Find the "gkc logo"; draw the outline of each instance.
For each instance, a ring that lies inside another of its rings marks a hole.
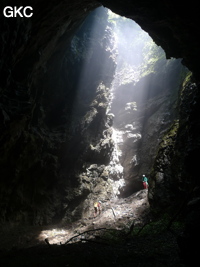
[[[3,10],[3,12],[4,16],[8,18],[11,17],[17,17],[17,16],[30,18],[31,16],[32,18],[33,12],[33,8],[30,6],[23,7],[23,6],[17,8],[16,6],[12,7],[10,6],[6,6]]]

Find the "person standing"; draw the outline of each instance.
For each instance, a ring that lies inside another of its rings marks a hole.
[[[144,174],[143,176],[143,185],[144,189],[148,189],[148,179]]]
[[[98,211],[100,216],[101,211],[101,201],[98,201],[94,203],[94,218],[95,216],[96,218]]]

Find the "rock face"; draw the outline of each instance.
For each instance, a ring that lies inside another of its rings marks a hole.
[[[169,207],[172,203],[175,207],[179,206],[191,198],[197,198],[198,183],[195,183],[193,176],[197,171],[197,162],[196,153],[193,154],[194,140],[191,136],[191,130],[193,127],[198,128],[198,122],[195,126],[190,124],[191,120],[191,107],[196,104],[193,99],[198,97],[198,92],[196,84],[192,82],[190,75],[185,81],[181,93],[180,106],[180,110],[178,118],[166,133],[161,141],[159,148],[151,175],[151,179],[152,185],[149,193],[152,206],[155,206],[157,209]],[[196,135],[196,141],[199,139]]]
[[[85,22],[70,43],[65,41],[62,45],[63,58],[60,62],[60,51],[55,52],[47,66],[43,66],[39,73],[32,75],[32,79],[37,78],[32,85],[32,89],[23,87],[22,83],[13,81],[8,90],[2,92],[3,103],[1,107],[2,130],[1,141],[2,150],[1,159],[1,203],[1,216],[2,222],[10,219],[16,222],[23,221],[27,223],[42,224],[48,223],[63,216],[63,212],[66,208],[70,214],[86,197],[90,193],[88,181],[78,175],[90,166],[90,161],[103,165],[109,161],[112,148],[112,142],[110,138],[109,129],[112,123],[112,118],[107,112],[109,100],[109,88],[115,68],[112,49],[112,34],[106,27],[106,19],[101,10],[92,14]],[[101,20],[98,26],[98,31],[92,36],[92,22],[97,15]],[[80,34],[84,33],[84,42]],[[40,72],[44,73],[41,79]],[[81,68],[85,63],[85,69]],[[76,210],[72,216],[75,217]]]
[[[185,230],[182,236],[178,237],[178,243],[181,250],[181,256],[188,267],[196,261],[197,249],[194,244],[199,240],[200,234],[197,227],[200,221],[199,214],[199,180],[196,179],[198,171],[198,165],[197,161],[198,149],[196,145],[199,141],[199,134],[197,134],[199,128],[199,124],[197,118],[197,113],[196,101],[199,97],[199,91],[195,83],[194,84],[189,77],[184,84],[183,89],[181,94],[179,120],[176,120],[164,137],[160,145],[156,159],[151,174],[149,196],[149,200],[152,208],[158,213],[167,212],[177,216],[184,214],[185,218]]]
[[[111,111],[115,116],[113,124],[117,137],[118,149],[120,152],[119,161],[123,169],[123,176],[125,184],[121,190],[121,196],[126,196],[138,190],[142,189],[142,176],[144,173],[149,176],[157,153],[158,147],[165,133],[178,116],[179,103],[178,98],[184,75],[187,73],[187,69],[182,66],[179,60],[174,59],[166,61],[163,50],[153,44],[151,39],[148,35],[141,31],[137,25],[130,21],[119,20],[119,26],[116,21],[114,30],[118,40],[124,39],[122,41],[117,41],[117,46],[119,55],[117,59],[117,67],[112,89],[113,99],[111,107]],[[135,56],[130,56],[132,52]],[[129,33],[132,28],[133,32]]]
[[[116,118],[114,121],[115,126],[121,133],[123,141],[121,142],[120,147],[122,154],[120,161],[124,169],[124,175],[126,182],[126,188],[124,188],[124,193],[127,194],[141,189],[142,184],[141,179],[143,173],[149,175],[160,143],[164,134],[177,116],[178,93],[181,80],[180,74],[182,68],[179,61],[172,61],[164,71],[157,71],[156,74],[150,74],[139,80],[136,84],[132,83],[122,85],[117,89],[113,106],[113,112]]]

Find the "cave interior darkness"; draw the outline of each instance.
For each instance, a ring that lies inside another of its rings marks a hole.
[[[153,1],[103,0],[99,2],[93,0],[57,1],[52,0],[8,1],[0,2],[0,28],[1,32],[0,55],[0,128],[1,132],[0,143],[1,152],[0,167],[0,205],[2,233],[3,239],[7,239],[3,231],[12,233],[13,227],[31,227],[36,227],[61,222],[70,224],[91,213],[91,206],[96,197],[102,200],[104,205],[117,194],[124,196],[120,188],[123,184],[120,174],[121,168],[118,161],[115,162],[111,155],[115,150],[110,131],[113,121],[112,113],[107,112],[110,104],[112,83],[116,68],[114,43],[112,37],[112,31],[105,27],[104,17],[94,38],[81,28],[91,32],[92,11],[103,5],[117,14],[133,20],[164,50],[167,59],[177,59],[179,63],[172,69],[177,75],[182,70],[180,66],[184,66],[193,74],[187,76],[181,88],[174,94],[170,91],[159,96],[157,105],[149,101],[145,111],[155,111],[162,101],[171,112],[168,128],[158,146],[151,163],[151,170],[147,168],[149,162],[142,168],[137,167],[137,158],[132,159],[135,165],[129,171],[137,171],[138,177],[147,171],[150,179],[147,197],[152,213],[157,219],[168,214],[171,218],[170,223],[179,218],[183,224],[183,229],[176,238],[177,245],[182,262],[179,266],[193,266],[197,259],[198,251],[196,243],[200,237],[200,191],[198,173],[198,156],[200,151],[199,88],[200,73],[199,62],[199,24],[198,1],[191,1],[187,4],[177,0]],[[29,18],[5,18],[2,11],[5,6],[29,5],[33,7],[33,16]],[[127,201],[131,199],[131,194],[141,189],[139,180],[127,174],[126,184],[128,189],[135,182],[135,189],[131,191],[126,190]],[[154,260],[147,262],[136,260],[137,266],[155,266],[156,256]],[[86,56],[84,48],[86,40],[90,40],[92,47]],[[40,229],[37,233],[37,237],[44,241],[45,233]],[[144,119],[143,133],[152,122]],[[130,135],[140,144],[140,133],[134,134]],[[148,153],[140,147],[135,149],[131,153],[137,149],[142,156]],[[111,157],[114,168],[106,168]],[[155,98],[159,90],[159,85],[151,96]],[[122,90],[130,90],[127,85],[120,85]],[[2,251],[3,261],[6,265],[6,255]],[[165,88],[171,87],[172,92],[176,86],[169,84]],[[116,120],[119,128],[124,123]],[[115,264],[115,266],[130,266],[130,262],[125,265]],[[113,180],[109,180],[108,173],[112,174]],[[18,257],[22,263],[23,252]],[[171,95],[170,102],[164,97]],[[150,140],[147,134],[144,143]],[[95,181],[94,177],[98,177],[99,185]],[[96,222],[90,221],[94,229]],[[134,113],[137,106],[132,105]],[[123,112],[119,113],[123,121]],[[5,249],[3,240],[1,249]],[[63,234],[57,230],[56,235]],[[45,244],[50,247],[48,239]],[[144,107],[142,100],[139,106]],[[102,40],[102,32],[106,35]],[[95,50],[99,57],[95,58]],[[178,266],[172,264],[163,266]],[[142,118],[144,114],[139,111]],[[101,190],[105,188],[106,194]],[[95,37],[97,42],[92,42]],[[132,98],[130,103],[135,103]],[[162,133],[162,127],[158,130]],[[126,166],[126,156],[124,160]]]

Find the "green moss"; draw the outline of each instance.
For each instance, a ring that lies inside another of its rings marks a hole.
[[[132,230],[131,236],[149,236],[149,237],[157,235],[169,230],[169,224],[170,226],[170,231],[177,232],[181,232],[184,226],[183,222],[178,220],[176,220],[171,223],[171,216],[168,215],[170,214],[163,214],[162,217],[156,220],[155,220],[143,227],[134,227],[133,232]]]
[[[192,76],[192,72],[188,72],[185,77],[184,81],[183,82],[183,89],[191,80]]]
[[[162,143],[161,141],[160,147],[163,148],[173,144],[175,140],[179,127],[179,120],[176,120],[173,124],[169,130],[163,138]]]

